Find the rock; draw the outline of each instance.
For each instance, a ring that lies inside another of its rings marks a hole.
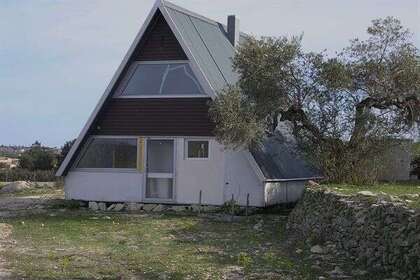
[[[356,194],[364,195],[363,196],[375,197],[378,195],[370,191],[360,191]]]
[[[107,211],[112,211],[114,209],[115,205],[116,204],[111,204],[107,209]]]
[[[295,250],[296,254],[300,254],[304,252],[303,251],[302,249],[298,249],[296,251]]]
[[[356,269],[353,273],[353,275],[358,276],[363,276],[367,274],[368,272],[364,270],[358,269]]]
[[[130,203],[127,203],[127,210],[130,211],[138,211],[142,209],[143,208],[143,204],[137,203],[133,203],[134,202]]]
[[[14,182],[7,184],[1,188],[0,189],[0,193],[15,193],[29,189],[33,187],[34,186],[30,183],[25,181],[18,181]]]
[[[316,246],[311,247],[310,252],[312,253],[319,254],[323,254],[325,252],[323,247],[319,245],[314,245]]]
[[[236,266],[230,266],[226,268],[226,271],[223,276],[223,279],[237,280],[244,279],[244,272],[242,267]]]
[[[144,204],[143,209],[144,210],[148,212],[153,210],[156,206],[156,204]]]
[[[172,206],[168,209],[176,212],[183,212],[188,210],[188,207],[187,206],[175,205],[173,206]]]
[[[167,207],[165,205],[159,204],[155,207],[154,207],[152,211],[155,212],[160,212],[164,211]]]
[[[216,206],[212,206],[206,205],[208,206],[203,206],[202,209],[203,212],[215,212],[219,210],[221,208]]]
[[[123,210],[124,208],[124,204],[120,203],[117,204],[116,203],[113,209],[113,211],[118,212]]]
[[[99,204],[98,202],[98,207],[100,211],[106,211],[107,209],[106,204],[104,202],[100,202]]]
[[[312,180],[310,180],[307,182],[307,186],[313,188],[319,187],[320,185],[316,182]]]
[[[203,206],[197,205],[192,205],[191,208],[192,211],[195,212],[203,212]]]
[[[319,275],[318,280],[326,280],[327,278],[323,276],[320,276]]]
[[[263,230],[262,229],[263,224],[263,220],[260,220],[258,223],[253,226],[253,229],[259,231]]]
[[[99,209],[98,203],[92,201],[90,202],[89,203],[89,209],[93,210],[94,211],[98,211]]]
[[[336,266],[334,270],[329,272],[328,272],[330,276],[335,276],[344,274],[344,273],[340,267]]]

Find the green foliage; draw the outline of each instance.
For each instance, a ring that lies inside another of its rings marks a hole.
[[[257,118],[254,106],[243,97],[237,87],[229,87],[220,93],[218,97],[210,108],[210,114],[216,124],[216,135],[219,135],[218,140],[227,146],[235,148],[252,145],[263,135],[262,125]]]
[[[19,158],[19,168],[26,169],[31,171],[38,170],[51,170],[55,168],[57,161],[56,156],[51,149],[42,147],[37,141],[31,148],[23,153]]]
[[[251,267],[252,263],[252,257],[247,254],[248,253],[241,252],[238,256],[238,265],[239,265],[243,267],[247,270]]]
[[[238,204],[234,199],[230,199],[232,200],[227,201],[222,205],[221,210],[223,213],[228,214],[238,215],[242,213],[241,208]]]
[[[58,158],[58,162],[57,166],[61,165],[61,164],[67,155],[74,143],[75,143],[76,139],[72,139],[74,140],[67,141],[61,148],[61,152]]]
[[[402,27],[397,19],[389,17],[384,19],[374,20],[367,31],[369,38],[363,41],[358,39],[352,40],[349,46],[334,57],[327,57],[324,53],[303,52],[300,37],[286,38],[251,38],[240,47],[234,58],[234,67],[240,76],[237,87],[226,89],[214,102],[211,109],[211,116],[216,121],[216,137],[223,143],[235,147],[250,146],[263,138],[274,134],[280,121],[289,126],[300,146],[313,161],[324,170],[325,174],[331,181],[356,183],[360,184],[373,181],[376,177],[376,170],[372,167],[381,162],[381,155],[390,145],[389,137],[397,137],[408,132],[416,122],[420,122],[420,67],[418,58],[419,52],[410,41],[410,33]]]

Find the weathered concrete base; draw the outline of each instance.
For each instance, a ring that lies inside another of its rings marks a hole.
[[[387,201],[378,197],[366,196],[362,194],[358,196],[347,196],[316,188],[308,188],[305,192],[303,197],[289,216],[287,227],[287,233],[290,240],[298,242],[304,241],[309,245],[331,243],[335,245],[340,253],[345,255],[350,259],[372,271],[383,272],[397,279],[419,279],[420,271],[420,211],[409,208],[401,203]]]
[[[93,211],[114,212],[136,212],[140,211],[151,212],[182,212],[205,213],[211,213],[220,212],[224,211],[223,207],[207,205],[170,205],[166,204],[144,203],[126,202],[128,203],[116,203],[88,201],[87,205],[81,203],[81,206],[86,205],[89,209]],[[254,207],[248,207],[248,213],[250,214],[255,213],[258,208]],[[245,207],[240,207],[241,212],[245,213]]]

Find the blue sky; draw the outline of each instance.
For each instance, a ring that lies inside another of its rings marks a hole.
[[[47,145],[60,147],[65,141],[76,137],[99,99],[153,4],[152,0],[0,0],[0,144],[21,144],[28,145],[38,140]],[[325,49],[332,53],[346,46],[349,39],[356,37],[364,38],[366,28],[372,19],[391,15],[400,18],[403,24],[415,34],[415,44],[420,48],[420,9],[418,0],[354,0],[350,1],[328,0],[259,0],[172,0],[177,4],[224,23],[226,15],[235,13],[241,19],[241,30],[256,35],[267,35],[271,36],[292,35],[304,33],[304,45],[306,49],[318,51]]]

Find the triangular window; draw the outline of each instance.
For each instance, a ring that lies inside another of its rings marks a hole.
[[[136,62],[130,69],[126,78],[119,91],[119,96],[130,96],[167,95],[203,95],[204,93],[202,88],[193,73],[188,63],[179,63],[175,62],[163,63],[146,63]]]

